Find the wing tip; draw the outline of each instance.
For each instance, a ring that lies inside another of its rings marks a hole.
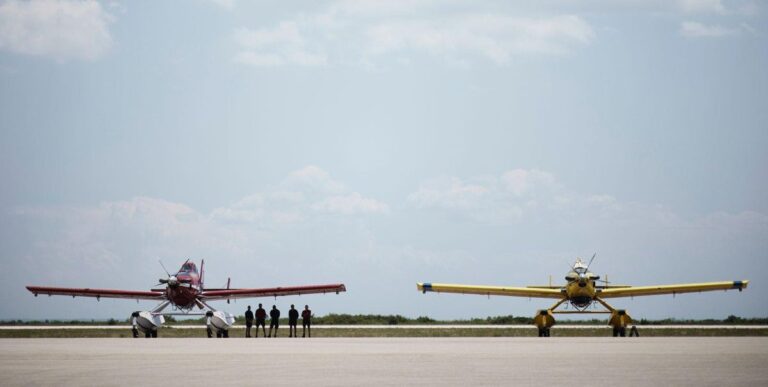
[[[747,288],[749,283],[749,280],[736,280],[738,281],[733,281],[733,288],[741,290]]]

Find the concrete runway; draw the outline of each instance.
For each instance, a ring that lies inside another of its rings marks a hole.
[[[631,338],[594,337],[586,338],[387,338],[241,339],[0,339],[0,385],[213,385],[248,385],[265,383],[271,385],[534,385],[540,386],[582,383],[592,386],[644,385],[768,385],[768,338],[759,337]]]

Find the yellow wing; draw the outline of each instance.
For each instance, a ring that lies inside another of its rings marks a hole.
[[[424,292],[452,293],[467,294],[492,295],[542,298],[549,298],[562,299],[566,295],[559,289],[548,289],[536,288],[514,287],[490,286],[450,284],[428,283],[417,283],[417,290]]]
[[[701,283],[678,284],[670,285],[646,286],[635,286],[623,288],[612,288],[604,289],[597,294],[598,298],[609,298],[628,297],[685,293],[709,291],[738,289],[740,291],[748,286],[749,280],[741,281],[728,281]]]

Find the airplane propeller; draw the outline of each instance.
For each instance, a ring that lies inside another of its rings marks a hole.
[[[160,277],[159,282],[156,286],[167,284],[168,286],[175,287],[179,285],[179,284],[183,282],[187,282],[189,281],[180,280],[175,276],[177,275],[171,275],[166,268],[161,260],[158,260],[158,261],[168,277],[164,279],[165,278],[161,278]]]

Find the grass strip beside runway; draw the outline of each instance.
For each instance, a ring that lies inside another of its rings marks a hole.
[[[312,328],[313,337],[532,337],[537,335],[536,329],[514,328],[432,328],[406,327],[373,329],[357,328],[326,328],[319,326]],[[130,330],[89,328],[75,329],[37,328],[39,329],[24,329],[0,330],[0,338],[110,338],[131,337]],[[768,328],[741,328],[737,327],[719,328],[706,328],[688,327],[661,329],[644,329],[639,325],[641,337],[684,337],[688,336],[701,337],[732,336],[768,336]],[[611,336],[611,327],[584,327],[560,329],[555,326],[552,330],[552,336],[569,337],[600,337]],[[159,337],[206,337],[205,329],[179,329],[163,327],[159,333]],[[244,328],[235,328],[230,330],[230,337],[239,338],[244,336]],[[288,338],[288,329],[279,329],[279,339]]]

